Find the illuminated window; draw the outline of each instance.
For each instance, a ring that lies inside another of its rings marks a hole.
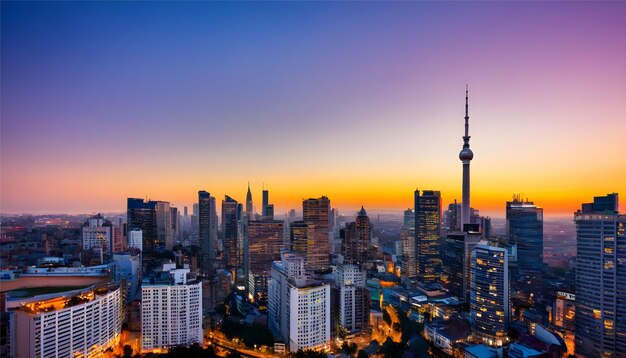
[[[612,330],[613,328],[613,321],[608,319],[605,319],[604,322],[604,328],[606,329],[608,329]]]
[[[596,319],[600,319],[601,317],[601,311],[596,309],[593,310],[594,318]]]
[[[614,268],[614,262],[609,260],[604,262],[604,269],[606,270],[610,270]]]

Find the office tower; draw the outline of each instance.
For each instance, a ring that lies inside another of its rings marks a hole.
[[[400,235],[402,243],[403,254],[402,267],[402,274],[409,278],[416,278],[417,274],[416,267],[417,261],[416,257],[415,232],[415,218],[413,209],[410,208],[404,211],[403,220],[400,230]]]
[[[347,223],[345,228],[340,231],[340,236],[342,239],[342,254],[344,257],[344,263],[363,265],[368,259],[368,250],[370,245],[372,229],[367,213],[363,207],[357,214],[357,219],[353,222]]]
[[[210,216],[209,236],[209,240],[212,244],[212,249],[216,256],[219,247],[218,237],[218,224],[219,224],[217,212],[216,199],[215,197],[211,196],[209,200]],[[223,249],[223,246],[220,248]]]
[[[486,241],[482,241],[472,250],[471,263],[471,280],[470,311],[473,340],[492,346],[500,347],[508,341],[508,329],[510,317],[510,312],[508,260],[507,249],[498,247],[489,246]]]
[[[248,291],[261,306],[267,304],[267,282],[271,269],[273,261],[280,260],[280,254],[283,247],[284,237],[284,221],[249,221],[247,225],[247,245],[244,247],[247,252],[245,263],[246,267]]]
[[[263,189],[262,192],[262,216],[263,218],[267,217],[267,207],[269,204],[269,192],[267,189]]]
[[[304,258],[292,253],[285,253],[280,261],[275,261],[272,266],[271,275],[268,283],[269,295],[268,315],[270,329],[286,343],[290,351],[294,352],[300,349],[321,349],[330,342],[330,322],[331,308],[330,285],[307,279],[304,275]]]
[[[416,266],[417,276],[420,280],[431,280],[435,279],[440,275],[442,262],[439,252],[439,240],[441,233],[441,196],[439,191],[425,190],[421,193],[416,189],[414,198],[415,200],[415,234],[416,256],[417,262]]]
[[[180,226],[179,213],[177,207],[170,207],[170,236],[168,240],[171,242],[166,245],[168,249],[172,249],[175,245],[179,244],[179,230]]]
[[[470,148],[469,139],[470,141],[469,130],[468,99],[468,90],[466,86],[465,107],[465,134],[463,138],[464,143],[463,148],[459,154],[459,158],[462,162],[463,166],[462,200],[462,224],[470,224],[470,162],[473,158],[473,153]]]
[[[336,220],[338,215],[338,211],[336,208],[332,208],[330,212],[329,219],[329,229],[332,230],[335,228],[336,224]]]
[[[236,267],[240,264],[239,256],[238,237],[238,221],[240,217],[238,212],[239,204],[235,200],[228,196],[225,196],[225,198],[222,202],[222,233],[225,256],[224,254],[225,265]]]
[[[288,222],[291,223],[295,221],[296,219],[296,210],[294,209],[290,209],[288,213]]]
[[[541,277],[543,261],[543,209],[536,206],[532,201],[522,200],[520,195],[514,195],[513,201],[507,202],[506,207],[506,229],[509,245],[517,245],[517,252],[518,272],[511,273],[516,277]]]
[[[195,279],[188,268],[182,269],[176,269],[174,264],[164,265],[163,271],[143,280],[142,287],[141,317],[142,353],[161,350],[178,346],[187,346],[197,342],[202,346],[203,341],[202,318],[202,292],[201,281]]]
[[[306,256],[308,244],[308,225],[303,221],[295,221],[290,224],[290,250],[302,253]]]
[[[461,220],[462,222],[462,214],[461,216],[462,209],[462,205],[458,203],[455,198],[454,203],[449,204],[448,209],[446,213],[446,228],[450,231],[461,231],[462,229]]]
[[[138,297],[141,279],[141,256],[139,252],[135,251],[133,252],[129,252],[117,253],[113,255],[114,271],[113,279],[124,289],[122,293],[122,304],[125,305],[140,297]]]
[[[319,269],[323,269],[329,266],[330,257],[329,223],[330,201],[327,197],[323,196],[317,199],[311,198],[303,201],[303,220],[309,228],[307,242],[307,266],[314,270]]]
[[[209,193],[203,190],[198,192],[198,211],[197,215],[198,219],[198,232],[199,244],[201,252],[200,263],[201,272],[208,273],[211,269],[211,267],[215,258],[215,250],[214,252],[215,243],[211,241],[210,229],[211,227],[211,205],[210,201],[211,197]]]
[[[172,235],[171,230],[171,222],[170,203],[162,201],[156,201],[156,226],[157,234],[156,234],[158,247],[164,247],[170,250],[172,249],[173,245]]]
[[[369,319],[371,300],[371,294],[365,286],[363,275],[358,266],[354,265],[338,265],[336,268],[337,282],[339,301],[338,309],[339,323],[346,330],[351,333],[362,331],[369,328]]]
[[[104,253],[109,255],[112,253],[113,245],[113,226],[109,220],[105,220],[101,213],[90,218],[83,224],[82,231],[82,241],[83,251],[91,250],[95,248],[102,249]]]
[[[156,235],[156,202],[150,201],[144,201],[143,199],[131,198],[127,198],[127,229],[130,230],[138,229],[142,231],[142,237],[143,241],[142,248],[142,257],[144,262],[144,266],[153,259],[155,246],[157,240]]]
[[[138,229],[133,229],[128,232],[128,247],[131,248],[135,248],[141,251],[143,251],[143,245],[142,230]]]
[[[442,249],[442,257],[444,272],[447,277],[447,286],[451,295],[455,296],[466,302],[469,302],[471,271],[471,253],[474,247],[479,243],[482,238],[478,225],[471,225],[467,224],[465,232],[452,232],[447,234],[444,241]]]
[[[268,204],[266,207],[266,214],[263,218],[263,220],[274,220],[274,205],[272,204]]]
[[[93,357],[104,356],[106,351],[118,346],[120,338],[123,314],[120,285],[111,285],[104,287],[90,287],[25,298],[19,298],[23,305],[17,309],[12,319],[11,350],[15,357]]]
[[[614,193],[599,197],[594,197],[593,203],[583,204],[581,209],[576,212],[574,217],[577,233],[576,278],[575,338],[576,354],[588,357],[626,357],[626,215],[619,214],[618,194]]]
[[[253,214],[254,214],[252,194],[250,188],[250,184],[248,181],[248,187],[246,197],[246,206],[245,210],[249,220],[253,220]]]
[[[488,238],[492,237],[492,230],[491,219],[490,217],[480,216],[478,221],[478,225],[479,224],[484,238]]]

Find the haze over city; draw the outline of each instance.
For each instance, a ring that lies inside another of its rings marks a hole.
[[[246,3],[2,2],[1,213],[67,213],[124,212],[127,196],[166,200],[181,206],[194,203],[201,188],[221,199],[225,193],[243,201],[249,180],[257,202],[263,182],[271,190],[277,213],[299,208],[302,198],[328,195],[334,207],[353,214],[362,204],[370,211],[399,211],[412,206],[414,189],[441,190],[444,203],[461,200],[461,168],[458,157],[463,127],[465,84],[469,84],[472,149],[472,205],[488,215],[504,217],[504,202],[519,192],[543,207],[546,216],[569,215],[593,195],[626,191],[626,118],[624,112],[626,78],[625,3],[558,2],[400,3],[327,2],[319,3]]]

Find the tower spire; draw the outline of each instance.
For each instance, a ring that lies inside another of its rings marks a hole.
[[[463,137],[464,143],[464,148],[468,148],[469,146],[469,138],[470,140],[469,131],[469,124],[468,103],[468,86],[466,83],[465,109],[465,136]]]
[[[470,141],[469,130],[468,98],[468,85],[466,85],[465,104],[465,134],[463,137],[463,148],[459,154],[459,158],[462,162],[463,166],[462,200],[462,224],[466,224],[470,223],[470,162],[473,158],[473,153],[470,148],[469,139]]]

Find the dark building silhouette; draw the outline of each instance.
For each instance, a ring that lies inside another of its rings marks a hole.
[[[362,206],[361,209],[357,214],[356,221],[347,223],[345,227],[340,230],[340,237],[342,240],[342,254],[344,257],[344,263],[355,264],[361,265],[369,259],[368,250],[371,242],[372,226],[365,210]]]
[[[198,232],[199,244],[201,251],[199,266],[200,266],[202,272],[208,273],[215,257],[215,244],[212,240],[211,231],[211,194],[203,190],[198,192]]]
[[[227,266],[236,267],[241,264],[240,253],[240,249],[238,243],[238,222],[241,216],[241,205],[235,200],[228,196],[225,196],[225,198],[222,202],[222,233],[224,248],[224,261]]]
[[[506,203],[506,229],[509,245],[517,245],[517,254],[518,272],[512,272],[514,279],[521,277],[541,277],[543,262],[543,209],[538,207],[531,201],[522,200],[520,196],[514,196],[514,200]]]
[[[157,235],[156,202],[135,198],[127,198],[127,230],[139,229],[142,230],[142,247],[143,253],[142,258],[144,262],[144,268],[146,267],[146,263],[152,260],[154,256],[155,249],[157,245]]]

